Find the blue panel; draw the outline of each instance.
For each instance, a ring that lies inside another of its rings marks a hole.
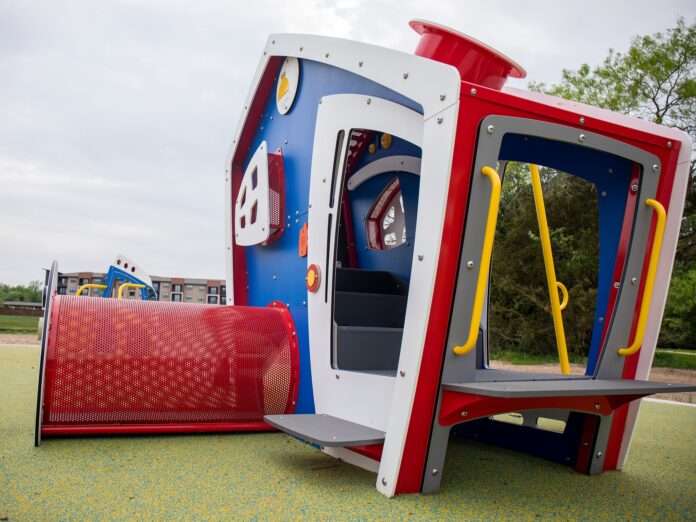
[[[289,227],[277,242],[265,247],[249,247],[245,249],[249,287],[249,305],[265,306],[275,299],[288,304],[296,326],[300,351],[300,381],[297,413],[313,413],[314,407],[311,380],[307,318],[305,278],[306,258],[298,257],[298,242],[300,229],[305,222],[308,204],[312,151],[318,104],[321,97],[332,94],[361,94],[383,98],[400,104],[422,113],[420,106],[401,95],[359,76],[331,66],[308,60],[300,60],[301,78],[294,105],[287,115],[280,115],[275,107],[275,85],[266,103],[245,161],[245,167],[263,139],[267,141],[269,150],[282,149],[285,173],[285,190],[286,217],[290,216]]]
[[[410,282],[410,275],[413,252],[414,237],[417,217],[417,208],[420,177],[409,173],[398,173],[393,172],[382,174],[366,181],[350,193],[358,264],[357,268],[389,271]],[[362,217],[366,216],[373,203],[385,187],[395,176],[399,178],[403,198],[406,221],[407,243],[397,248],[386,250],[368,250],[367,231]],[[395,155],[405,155],[421,157],[421,152],[420,148],[408,142],[394,137],[390,149],[379,149],[373,154],[365,154],[354,170],[357,171],[365,165],[383,157]]]
[[[572,174],[593,183],[597,189],[598,195],[606,192],[606,196],[599,196],[599,224],[600,230],[598,291],[593,333],[588,355],[587,374],[593,374],[596,366],[600,348],[601,335],[604,323],[600,321],[607,307],[623,220],[633,164],[630,160],[618,156],[577,145],[535,137],[510,134],[503,139],[499,159],[539,164]]]

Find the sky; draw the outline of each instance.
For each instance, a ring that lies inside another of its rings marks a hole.
[[[529,80],[557,83],[562,69],[601,63],[609,48],[625,51],[633,36],[663,31],[674,25],[679,14],[691,22],[696,18],[696,3],[692,0],[535,1],[303,0],[268,1],[88,0],[60,1],[0,0],[0,283],[23,284],[43,277],[42,269],[57,258],[61,271],[105,271],[118,253],[130,257],[149,273],[166,276],[224,278],[224,165],[247,91],[269,33],[291,32],[343,37],[412,53],[419,38],[407,25],[411,18],[425,18],[465,32],[508,55],[529,72],[526,80],[509,80],[508,85],[524,88]]]

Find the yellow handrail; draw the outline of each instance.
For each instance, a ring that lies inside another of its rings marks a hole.
[[[491,193],[483,245],[481,259],[481,264],[475,291],[474,304],[468,338],[464,345],[456,346],[452,349],[456,355],[463,355],[469,352],[475,347],[478,335],[483,306],[484,297],[488,281],[488,275],[491,259],[501,193],[501,182],[498,174],[492,167],[484,166],[482,169],[482,174],[490,179],[491,183]]]
[[[566,287],[557,281],[554,267],[550,236],[544,202],[540,176],[538,166],[534,164],[529,164],[536,211],[539,227],[544,262],[551,304],[552,315],[561,369],[561,373],[569,375],[570,371],[563,321],[561,311],[568,305],[568,293]],[[559,300],[558,291],[559,287],[564,297],[562,304]]]
[[[80,296],[85,289],[91,288],[106,289],[107,287],[106,285],[96,284],[86,284],[79,287],[75,295]]]
[[[632,355],[639,351],[642,345],[648,317],[649,308],[651,303],[656,275],[658,261],[660,256],[666,223],[666,212],[663,205],[654,199],[646,199],[645,204],[653,209],[657,215],[657,219],[646,280],[640,309],[637,327],[633,342],[629,347],[618,349],[619,355],[625,356]]]
[[[118,290],[117,298],[122,299],[123,290],[126,288],[136,288],[140,289],[145,288],[145,285],[141,284],[131,283],[124,283],[122,284],[121,284]]]

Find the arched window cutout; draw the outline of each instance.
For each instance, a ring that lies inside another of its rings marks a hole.
[[[405,244],[407,240],[406,219],[402,193],[398,177],[394,177],[385,187],[373,203],[368,212],[366,221],[368,244],[370,249],[377,250],[385,250],[395,248]]]

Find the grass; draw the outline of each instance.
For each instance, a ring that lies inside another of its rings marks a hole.
[[[642,404],[628,462],[623,472],[609,472],[591,478],[570,468],[467,439],[453,438],[448,449],[441,491],[435,495],[405,495],[389,500],[375,490],[376,475],[332,458],[281,433],[76,437],[46,439],[40,448],[33,448],[33,436],[38,348],[0,346],[0,520],[281,520],[667,520],[696,520],[696,440],[694,434],[696,408],[648,402]]]
[[[521,351],[509,350],[499,350],[492,353],[491,359],[502,361],[515,365],[531,365],[554,364],[558,364],[558,356],[555,354],[532,354]],[[652,367],[682,369],[691,369],[696,370],[696,351],[691,354],[686,351],[680,352],[669,350],[658,349],[657,348]],[[587,357],[569,354],[570,362],[582,365],[587,365]]]
[[[30,333],[35,334],[37,331],[39,318],[37,317],[18,316],[6,315],[0,315],[0,333]]]

